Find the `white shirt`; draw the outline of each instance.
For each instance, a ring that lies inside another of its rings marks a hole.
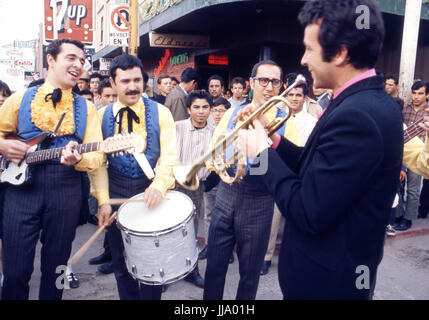
[[[294,116],[298,123],[299,128],[300,132],[301,142],[302,146],[304,146],[317,122],[317,119],[305,111],[303,109],[302,111],[298,113]]]

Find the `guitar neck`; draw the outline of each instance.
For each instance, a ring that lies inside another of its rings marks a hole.
[[[424,132],[424,129],[417,124],[425,122],[424,121],[424,119],[422,118],[418,120],[413,124],[407,128],[404,132],[404,143],[406,143],[416,136]]]
[[[62,147],[60,148],[56,148],[40,150],[28,153],[26,159],[27,164],[34,164],[58,158],[60,158],[63,150],[66,148]],[[80,154],[88,152],[97,151],[100,149],[100,142],[93,142],[95,143],[78,144],[74,149],[78,151]]]

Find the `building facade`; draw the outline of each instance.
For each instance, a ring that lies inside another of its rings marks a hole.
[[[300,62],[304,49],[302,44],[303,30],[297,20],[298,13],[306,0],[267,0],[263,1],[237,0],[146,0],[139,2],[139,42],[138,55],[151,79],[151,83],[155,83],[158,74],[166,73],[179,79],[182,71],[189,66],[197,69],[202,77],[201,88],[205,88],[208,77],[213,74],[219,74],[227,81],[227,86],[232,78],[238,76],[248,78],[253,65],[261,59],[273,59],[283,67],[285,73],[292,72],[303,73],[310,79],[307,69],[301,66]],[[383,72],[399,72],[403,19],[405,0],[377,0],[383,13],[386,27],[386,37],[383,50],[377,65],[378,69]],[[124,3],[128,1],[108,0],[96,0],[96,52],[93,58],[96,69],[100,59],[111,58],[122,53],[124,48],[108,45],[108,25],[109,19],[107,7],[113,3]],[[416,78],[429,79],[429,33],[424,31],[429,30],[429,3],[422,6],[422,16],[415,74]]]

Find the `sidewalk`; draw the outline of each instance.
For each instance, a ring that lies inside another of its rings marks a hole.
[[[429,234],[429,218],[424,218],[426,219],[417,219],[412,222],[412,224],[411,228],[405,231],[397,231],[396,236],[390,237],[387,238],[390,239],[400,239],[417,236]]]

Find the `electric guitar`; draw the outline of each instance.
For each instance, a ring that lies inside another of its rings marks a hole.
[[[54,135],[49,132],[44,132],[34,138],[23,142],[31,146],[27,151],[22,161],[18,164],[11,161],[0,155],[0,183],[8,183],[17,186],[23,185],[31,183],[32,176],[31,171],[33,165],[39,164],[54,159],[60,158],[64,147],[47,149]],[[114,153],[123,154],[123,152],[135,152],[140,153],[144,151],[145,147],[145,142],[142,136],[135,133],[130,133],[126,134],[119,134],[100,142],[87,143],[78,145],[73,148],[81,154],[86,152],[101,151],[105,153]],[[11,139],[17,140],[15,137]]]
[[[423,123],[424,122],[424,118],[421,118],[411,125],[405,130],[404,131],[404,144],[406,143],[416,136],[425,131],[425,130],[418,125],[419,123]]]

